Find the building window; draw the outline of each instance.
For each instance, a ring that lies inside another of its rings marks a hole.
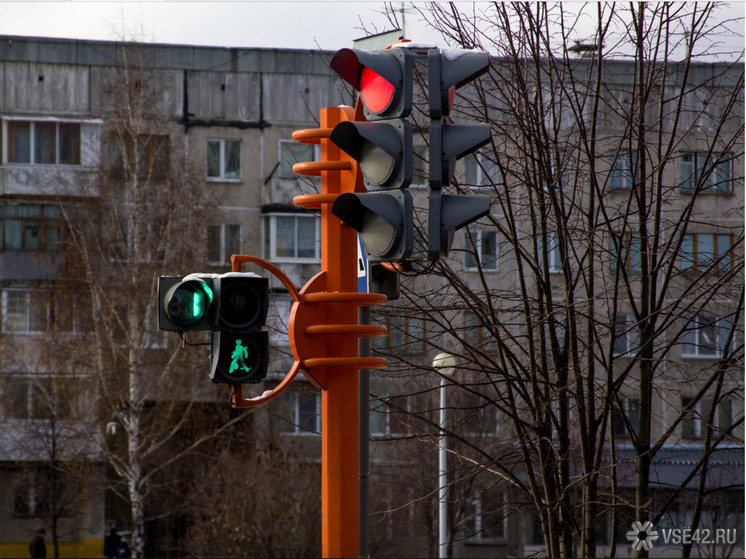
[[[13,515],[19,517],[45,517],[53,514],[63,517],[68,517],[72,515],[72,505],[74,497],[73,485],[65,472],[61,470],[43,466],[22,474],[17,474],[13,486]],[[56,504],[56,510],[52,508]]]
[[[495,163],[486,152],[480,150],[464,157],[464,181],[465,185],[475,188],[486,187],[492,187],[497,184],[498,170]]]
[[[284,433],[293,434],[318,435],[321,431],[321,400],[320,396],[317,392],[305,391],[298,391],[292,393],[291,411],[289,419],[290,425],[282,429]]]
[[[638,234],[628,232],[621,235],[616,235],[611,244],[611,254],[612,258],[611,267],[613,271],[620,265],[629,272],[640,272],[641,268],[641,249],[640,238]]]
[[[136,176],[141,179],[164,180],[168,177],[169,169],[169,135],[142,134],[135,137],[129,136],[111,136],[109,143],[110,173],[115,178],[124,178]]]
[[[60,333],[69,332],[89,332],[93,330],[90,300],[85,294],[66,290],[53,291],[44,290],[5,289],[0,291],[0,330],[4,332],[27,333],[34,333],[51,331]]]
[[[408,397],[391,397],[387,396],[379,398],[371,398],[370,403],[370,426],[369,431],[371,437],[401,436],[410,434],[412,431],[410,423],[410,401]]]
[[[634,315],[619,315],[614,325],[613,336],[613,355],[619,357],[632,355],[638,348],[638,327]]]
[[[400,308],[399,313],[391,312],[377,317],[376,323],[385,326],[388,331],[386,337],[381,337],[375,338],[373,343],[376,348],[383,350],[406,352],[422,351],[426,346],[426,336],[427,332],[425,320],[420,316],[416,316],[401,314],[404,310]]]
[[[223,181],[238,181],[241,177],[241,140],[212,139],[207,141],[207,179]]]
[[[58,244],[64,238],[67,228],[59,206],[53,205],[31,204],[5,204],[0,206],[0,250],[49,251],[57,249]]]
[[[713,398],[702,398],[695,403],[690,411],[686,412],[682,422],[682,437],[685,439],[696,440],[704,438],[706,430],[707,422],[713,403]],[[713,418],[713,427],[716,436],[729,432],[733,424],[732,411],[732,400],[726,397],[716,402]],[[692,398],[682,398],[682,410],[684,410],[692,404]]]
[[[469,311],[464,312],[463,342],[470,347],[476,349],[484,351],[496,351],[495,338],[488,326],[484,324],[479,316],[476,313]]]
[[[320,220],[318,216],[311,214],[292,214],[284,215],[277,214],[265,216],[265,253],[272,262],[280,262],[316,263],[320,261]]]
[[[207,260],[212,263],[230,263],[231,254],[241,254],[241,224],[209,225],[207,232]]]
[[[639,399],[620,396],[618,402],[616,402],[612,410],[611,427],[616,438],[629,438],[632,434],[637,435],[639,427]]]
[[[290,140],[280,140],[279,145],[279,165],[278,176],[281,178],[294,178],[295,176],[292,170],[293,166],[297,163],[309,162],[317,160],[318,151],[316,146],[312,144],[301,143]]]
[[[609,190],[630,190],[639,172],[636,163],[636,154],[628,152],[624,153],[620,152],[610,156],[610,163],[609,186]]]
[[[40,164],[57,165],[80,165],[80,123],[44,121],[5,120],[5,144],[7,148],[5,155],[4,163]]]
[[[549,232],[546,236],[546,252],[547,254],[549,273],[559,273],[561,270],[560,248],[556,232]],[[544,252],[544,248],[540,240],[538,248],[539,252],[538,260],[540,265],[543,264]]]
[[[701,315],[691,319],[683,319],[683,325],[684,331],[682,339],[682,348],[681,353],[682,357],[693,357],[716,358],[720,357],[726,348],[727,341],[732,327],[731,320],[711,316]]]
[[[476,496],[469,499],[465,508],[464,521],[465,536],[469,538],[484,539],[495,539],[504,537],[504,509],[500,492],[486,489]]]
[[[731,193],[733,188],[732,181],[732,153],[721,154],[716,163],[712,161],[712,156],[702,152],[691,152],[680,155],[680,172],[681,190],[692,191],[699,187],[704,191],[708,191],[720,193]]]
[[[732,262],[731,253],[733,236],[725,234],[686,234],[683,239],[681,250],[681,266],[683,270],[696,270],[703,271],[713,268],[721,270],[727,270],[731,268]]]
[[[465,229],[464,236],[464,268],[468,271],[472,271],[481,269],[493,271],[497,269],[498,246],[497,243],[497,231],[493,229],[476,228],[471,231],[471,236]]]

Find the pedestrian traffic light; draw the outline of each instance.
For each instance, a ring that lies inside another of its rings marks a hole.
[[[330,140],[359,163],[367,193],[341,193],[332,206],[332,213],[360,233],[369,261],[396,261],[408,258],[412,254],[413,240],[412,196],[405,190],[412,182],[412,126],[406,119],[412,110],[413,54],[406,48],[391,48],[380,51],[363,51],[344,48],[335,54],[330,64],[331,69],[359,92],[367,122],[349,121],[338,124],[331,133]]]
[[[455,231],[489,213],[490,197],[483,195],[448,195],[442,193],[442,188],[450,184],[457,160],[487,144],[491,139],[491,130],[489,124],[444,124],[442,118],[450,114],[455,96],[455,89],[473,80],[487,71],[489,66],[489,57],[487,52],[450,49],[443,51],[435,48],[428,50],[428,107],[430,119],[429,132],[430,143],[429,156],[429,187],[428,258],[433,261],[448,254]]]
[[[267,332],[261,329],[265,325],[269,304],[269,284],[267,279],[250,273],[231,272],[223,275],[207,274],[193,274],[183,277],[159,277],[158,302],[158,329],[169,331],[211,331],[211,361],[210,377],[213,383],[259,383],[266,375],[268,367],[269,340]]]
[[[214,308],[214,298],[212,280],[209,276],[201,276],[194,274],[186,277],[160,277],[158,289],[159,306],[158,311],[158,329],[168,331],[207,330],[212,329],[212,319]]]
[[[233,272],[216,277],[213,281],[216,300],[211,342],[212,355],[210,377],[213,383],[258,383],[266,376],[268,365],[269,343],[268,332],[260,329],[265,323],[269,305],[269,283],[267,279],[251,273]]]

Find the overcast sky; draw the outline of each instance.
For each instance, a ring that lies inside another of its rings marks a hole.
[[[133,39],[151,42],[235,47],[256,47],[322,49],[332,50],[351,46],[354,39],[367,35],[360,20],[372,31],[380,32],[392,29],[385,14],[383,2],[260,2],[252,1],[224,2],[206,1],[94,2],[75,0],[64,2],[0,2],[0,34],[110,40]],[[408,35],[417,33],[416,41],[436,40],[432,32],[426,37],[417,13],[406,13],[405,20]]]
[[[366,31],[380,32],[392,29],[384,10],[384,2],[377,1],[359,2],[340,1],[332,2],[274,2],[240,1],[226,2],[202,0],[181,2],[160,0],[104,2],[81,0],[50,2],[8,2],[0,0],[0,34],[109,40],[125,39],[152,42],[233,47],[252,47],[322,49],[334,50],[352,45],[353,40],[367,35]],[[405,28],[407,39],[447,46],[420,21],[420,15],[410,8],[405,15]],[[744,2],[733,2],[718,13],[725,17],[744,17]],[[727,41],[729,49],[740,51],[743,47],[743,27],[739,36],[719,36],[720,41]],[[405,3],[393,2],[394,7],[401,7]]]

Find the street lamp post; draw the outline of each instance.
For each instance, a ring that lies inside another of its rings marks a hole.
[[[451,376],[455,370],[455,358],[450,354],[442,352],[436,355],[432,363],[434,369],[441,374],[440,387],[440,412],[439,425],[440,429],[439,450],[439,510],[438,514],[439,524],[438,536],[439,558],[443,559],[447,558],[447,452],[445,426],[446,422],[446,385],[447,377]]]

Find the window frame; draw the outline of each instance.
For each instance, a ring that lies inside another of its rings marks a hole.
[[[290,139],[282,139],[278,141],[278,150],[277,177],[286,180],[295,179],[295,175],[292,171],[292,166],[295,164],[310,161],[318,161],[320,158],[320,147],[317,145],[300,142]],[[312,159],[304,161],[293,158],[293,160],[287,159],[284,158],[283,147],[287,145],[292,145],[297,146],[303,149],[307,149],[312,150]],[[285,174],[285,160],[290,165],[289,174]]]
[[[65,241],[68,233],[67,225],[62,215],[60,206],[56,204],[10,203],[1,203],[0,208],[0,251],[19,252],[44,252],[55,251],[60,243]],[[21,247],[17,249],[8,245],[9,222],[20,222],[20,231]],[[38,210],[38,215],[8,215],[7,208],[15,208],[20,209],[24,208]],[[28,246],[29,233],[33,233],[33,228],[37,229],[37,246]],[[51,236],[56,230],[56,239]]]
[[[706,271],[710,269],[720,271],[726,271],[731,269],[733,265],[733,260],[732,256],[734,236],[730,234],[710,233],[688,233],[683,236],[681,248],[680,261],[682,271]],[[701,240],[706,237],[712,237],[712,245],[713,251],[711,254],[705,253],[700,249]],[[706,254],[712,257],[704,265],[699,261]],[[720,249],[720,241],[727,239],[727,249],[723,250]]]
[[[205,144],[206,148],[205,169],[206,180],[210,182],[237,183],[242,182],[242,148],[243,144],[241,138],[207,138]],[[226,175],[227,159],[229,152],[227,148],[227,143],[238,144],[238,168],[236,173],[237,177],[229,177]],[[217,143],[219,146],[219,174],[216,176],[210,174],[210,143]]]
[[[707,177],[699,192],[723,195],[728,195],[734,193],[733,163],[734,155],[730,152],[717,154],[700,151],[685,151],[680,154],[679,169],[679,189],[685,193],[690,193],[695,191],[701,175],[705,171],[710,171]],[[709,162],[714,158],[718,160],[714,165]],[[727,184],[726,189],[718,186],[722,184]],[[723,180],[723,174],[727,175]]]
[[[477,190],[488,189],[492,190],[498,185],[497,176],[489,176],[498,174],[498,168],[496,163],[481,149],[465,156],[463,160],[463,184],[471,189]]]
[[[223,223],[221,224],[215,224],[207,226],[207,241],[206,260],[209,264],[214,265],[230,264],[231,254],[240,254],[241,250],[243,235],[241,223]],[[237,228],[237,233],[238,245],[234,253],[228,242],[228,228]],[[213,251],[211,245],[213,237],[212,230],[217,230],[218,234],[217,245],[218,259],[211,258]]]
[[[386,351],[398,351],[404,353],[420,352],[426,349],[427,320],[423,315],[403,314],[407,310],[403,308],[395,308],[376,317],[375,323],[387,327],[387,336],[376,337],[373,343],[375,349]]]
[[[709,414],[712,403],[712,397],[702,397],[697,401],[692,409],[684,414],[681,423],[681,437],[685,440],[695,441],[700,440],[705,436],[706,426],[705,416]],[[714,433],[719,435],[731,429],[733,425],[733,399],[729,397],[725,397],[717,402],[713,421]],[[693,398],[682,396],[682,412],[690,405]],[[727,415],[727,425],[723,425],[723,418]]]
[[[637,322],[633,314],[625,313],[617,315],[616,320],[612,330],[612,353],[613,357],[631,357],[639,348],[639,342],[637,326]],[[618,352],[617,345],[617,340],[624,340],[624,350]],[[618,328],[623,325],[625,330],[618,333]]]
[[[726,348],[722,346],[722,340],[721,331],[727,333],[732,326],[729,319],[711,315],[706,315],[702,314],[691,318],[682,318],[682,333],[680,342],[681,348],[681,358],[688,359],[717,359],[721,358]],[[708,328],[713,328],[715,347],[711,349],[701,343],[703,342],[707,343],[706,337],[704,340],[700,339],[706,334]],[[689,340],[691,336],[695,336],[693,340]],[[733,344],[735,340],[730,341]]]
[[[285,263],[308,264],[318,264],[321,260],[321,220],[319,215],[314,213],[286,212],[278,212],[274,213],[269,213],[264,215],[265,223],[264,231],[265,237],[265,256],[270,262]],[[296,256],[278,255],[277,236],[277,218],[289,218],[287,217],[295,218],[295,243],[293,247]],[[298,219],[314,219],[314,257],[298,257],[298,240],[299,236]]]
[[[2,116],[2,140],[0,144],[2,148],[2,165],[21,165],[75,167],[81,167],[82,121],[70,119],[50,118],[22,118],[6,116]],[[11,137],[11,128],[26,122],[28,126],[28,161],[11,161],[11,152],[15,142]],[[37,127],[49,127],[54,126],[54,150],[53,161],[49,162],[41,161],[37,162],[38,155],[37,150]],[[71,143],[63,142],[63,138],[67,138],[67,133],[61,133],[60,127],[77,127],[77,142],[72,142],[72,151],[74,155],[69,162],[64,160],[63,153]]]
[[[609,168],[608,189],[611,191],[630,191],[638,178],[639,170],[637,163],[637,153],[628,151],[620,151],[609,156]]]
[[[498,266],[499,250],[497,236],[497,229],[493,227],[483,226],[472,227],[471,234],[474,244],[472,253],[469,238],[469,232],[465,227],[463,237],[464,241],[463,260],[464,271],[471,272],[477,271],[494,272],[498,271]],[[489,243],[485,244],[483,239],[486,233],[494,235],[493,254],[485,255],[485,249],[490,247]],[[475,259],[474,252],[479,256],[479,260]],[[489,260],[484,260],[485,256],[489,256]]]

